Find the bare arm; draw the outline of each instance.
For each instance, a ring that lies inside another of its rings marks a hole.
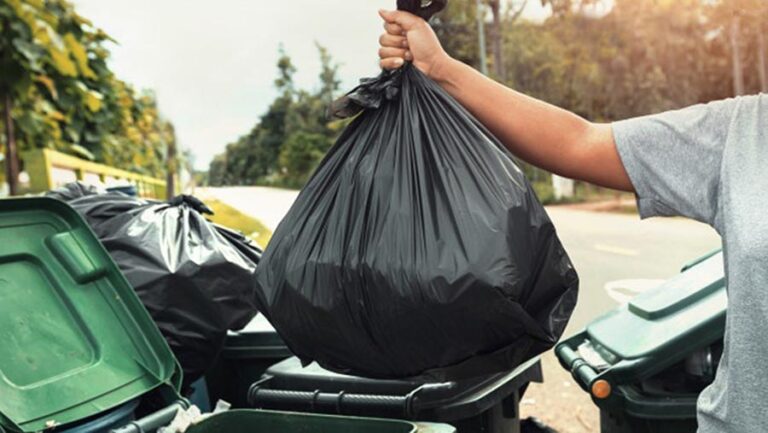
[[[382,67],[390,69],[402,66],[404,59],[410,61],[438,83],[455,98],[508,147],[512,153],[530,163],[562,176],[586,181],[607,187],[633,192],[633,187],[618,154],[610,125],[593,123],[565,110],[510,89],[488,78],[466,65],[449,57],[443,50],[429,25],[418,17],[404,12],[382,12],[387,32],[380,39],[381,45],[380,54]]]

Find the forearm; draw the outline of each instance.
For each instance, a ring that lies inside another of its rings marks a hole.
[[[631,191],[632,187],[616,149],[610,125],[594,124],[570,112],[512,90],[484,76],[463,63],[449,59],[434,74],[434,79],[465,107],[517,156],[530,163],[562,176],[586,181],[612,188]]]

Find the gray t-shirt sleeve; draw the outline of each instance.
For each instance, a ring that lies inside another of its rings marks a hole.
[[[612,126],[617,149],[637,194],[639,211],[642,218],[654,216],[684,216],[718,227],[721,167],[726,140],[736,104],[735,98],[690,107],[674,111],[616,122]]]

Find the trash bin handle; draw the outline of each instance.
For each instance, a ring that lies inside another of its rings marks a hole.
[[[434,15],[443,10],[447,5],[448,0],[433,0],[429,1],[415,0],[397,0],[397,6],[398,10],[406,11],[414,14],[422,18],[427,21]]]
[[[139,420],[134,421],[125,426],[110,431],[110,433],[137,433],[154,432],[160,428],[170,424],[176,416],[179,410],[185,410],[190,406],[184,401],[178,401],[173,404],[157,412],[151,414]]]
[[[587,362],[583,360],[579,354],[566,344],[561,344],[556,349],[557,356],[570,372],[576,381],[586,392],[591,393],[591,387],[593,383],[599,375]]]
[[[288,404],[299,405],[312,411],[341,414],[352,414],[356,412],[365,412],[366,409],[373,408],[379,409],[384,408],[396,412],[396,415],[407,418],[411,417],[413,413],[413,401],[418,389],[405,396],[391,395],[359,394],[342,392],[334,393],[323,393],[318,390],[312,391],[301,391],[266,389],[254,384],[248,392],[248,402],[251,407],[262,407],[267,408],[271,405],[280,405]]]

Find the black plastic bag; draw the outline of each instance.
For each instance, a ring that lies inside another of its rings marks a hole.
[[[257,314],[254,284],[254,273],[262,252],[240,234],[211,223],[202,216],[211,211],[202,202],[192,196],[179,196],[167,202],[150,201],[117,193],[104,193],[81,184],[70,184],[48,193],[52,197],[66,201],[84,217],[133,287],[171,347],[184,372],[184,384],[188,385],[205,373],[221,350],[228,330],[240,330]]]
[[[323,367],[342,373],[379,378],[428,377],[440,380],[458,379],[509,370],[555,345],[565,328],[577,300],[578,277],[534,191],[505,148],[454,99],[411,64],[366,81],[331,108],[341,118],[363,111],[348,127],[319,166],[272,237],[257,271],[260,309],[303,362],[317,361]]]

